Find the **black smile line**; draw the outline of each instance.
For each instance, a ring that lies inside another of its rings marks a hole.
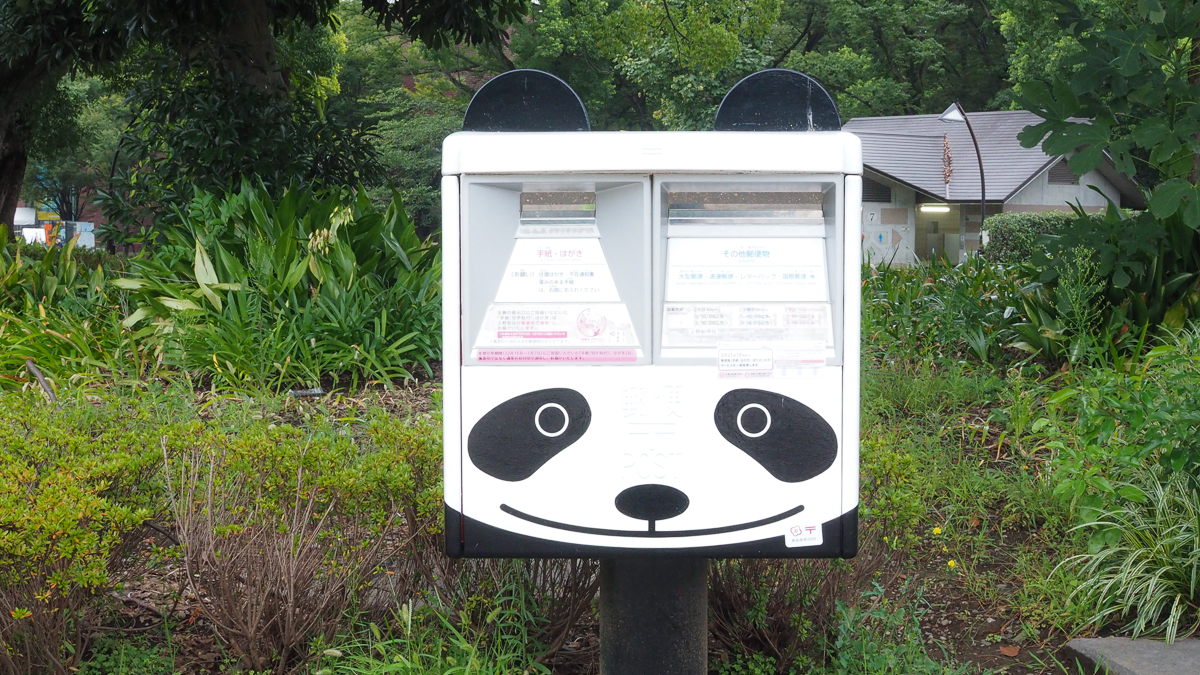
[[[533,523],[557,529],[588,534],[628,537],[657,538],[682,537],[727,533],[754,528],[779,521],[801,512],[806,508],[802,505],[771,517],[743,524],[704,529],[673,531],[652,530],[648,531],[630,531],[588,527],[556,522],[524,513],[503,503],[499,508],[508,514]]]

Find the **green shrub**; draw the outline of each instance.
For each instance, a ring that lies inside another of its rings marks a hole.
[[[925,359],[954,361],[972,358],[984,363],[996,363],[1010,357],[1004,349],[1013,339],[1012,325],[1020,318],[1015,311],[1020,299],[1020,284],[1014,271],[990,263],[977,256],[960,265],[951,267],[936,263],[911,266],[864,266],[862,333],[864,351],[879,362]]]
[[[95,305],[96,317],[82,318],[62,308],[40,308],[34,311],[12,314],[0,311],[0,391],[39,388],[39,384],[27,366],[27,360],[44,374],[53,392],[66,388],[99,384],[113,384],[140,380],[158,370],[161,365],[157,356],[138,343],[136,335],[121,325],[118,309],[97,301]]]
[[[1135,638],[1142,634],[1163,634],[1168,642],[1195,634],[1200,628],[1200,520],[1200,495],[1193,481],[1181,474],[1167,475],[1160,469],[1137,472],[1133,480],[1118,485],[1117,489],[1130,497],[1121,507],[1095,510],[1082,527],[1099,531],[1089,553],[1069,559],[1065,564],[1076,568],[1081,581],[1071,598],[1094,610],[1089,622],[1098,627],[1117,619],[1134,619],[1126,627]]]
[[[157,438],[111,412],[101,416],[89,406],[68,405],[56,413],[33,396],[0,396],[0,646],[0,669],[10,673],[72,673],[78,666],[98,610],[97,600],[119,585],[118,559],[129,539],[157,509],[149,478],[156,465]]]
[[[74,247],[71,257],[80,269],[93,270],[98,266],[110,271],[124,269],[127,260],[124,256],[113,254],[102,248],[86,248]],[[7,251],[9,256],[14,258],[19,249],[22,257],[31,262],[39,262],[49,255],[53,255],[59,247],[52,247],[39,243],[26,243],[22,240],[7,243]]]
[[[1162,345],[1150,351],[1146,363],[1130,372],[1100,368],[1084,371],[1063,383],[1067,385],[1048,397],[1043,417],[1032,424],[1030,429],[1055,456],[1053,465],[1056,495],[1079,510],[1084,519],[1093,517],[1089,509],[1112,509],[1140,493],[1119,483],[1148,465],[1157,464],[1169,472],[1183,473],[1195,480],[1200,479],[1200,334],[1185,333],[1174,345]]]
[[[882,530],[886,541],[893,549],[915,542],[920,523],[925,517],[926,507],[917,484],[922,468],[908,450],[899,433],[882,436],[864,435],[861,450],[862,500],[860,516],[865,520],[869,520]]]
[[[278,388],[295,385],[314,386],[349,374],[353,387],[361,379],[375,379],[390,386],[393,379],[412,377],[408,367],[440,357],[440,252],[434,240],[419,240],[397,194],[385,212],[374,208],[364,191],[293,187],[275,202],[265,188],[243,183],[240,191],[223,198],[197,191],[179,225],[162,231],[167,243],[157,249],[153,258],[131,260],[135,275],[111,282],[117,287],[130,291],[137,308],[125,320],[126,326],[145,326],[138,334],[162,353],[165,362],[217,384],[236,389]]]
[[[104,282],[105,273],[102,265],[80,267],[80,255],[76,249],[78,237],[69,240],[65,246],[31,246],[7,244],[8,227],[0,228],[0,310],[12,311],[57,305],[80,299],[87,301],[95,298]]]
[[[357,443],[336,426],[318,425],[311,430],[257,423],[229,436],[197,423],[164,446],[169,497],[188,581],[194,593],[213,600],[206,610],[219,636],[245,658],[242,668],[286,672],[314,657],[308,645],[328,640],[343,628],[360,589],[407,536],[431,527],[430,502],[441,502],[440,484],[431,484],[424,472],[440,459],[440,426],[430,419],[409,426],[398,420],[393,423],[408,429],[391,435],[398,444]]]
[[[776,675],[778,669],[775,659],[759,653],[737,654],[732,661],[721,663],[717,668],[718,675]]]
[[[1102,217],[1081,213],[1058,235],[1043,237],[1045,245],[1027,268],[1031,278],[1022,302],[1025,323],[1016,327],[1023,337],[1022,348],[1048,359],[1078,361],[1080,340],[1094,345],[1094,360],[1113,361],[1140,353],[1145,344],[1144,336],[1162,337],[1181,330],[1200,315],[1200,247],[1197,232],[1183,223],[1181,214],[1160,220],[1150,212],[1126,212],[1110,202]]]
[[[1036,252],[1040,250],[1039,240],[1045,235],[1056,235],[1065,230],[1077,218],[1072,211],[1047,211],[1032,213],[1004,213],[988,217],[986,223],[989,242],[979,250],[980,256],[992,263],[1005,264],[1017,264],[1030,262]]]

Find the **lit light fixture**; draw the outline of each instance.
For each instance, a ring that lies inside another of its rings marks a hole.
[[[950,206],[946,204],[941,204],[929,203],[920,205],[920,211],[924,213],[948,213],[950,210]]]

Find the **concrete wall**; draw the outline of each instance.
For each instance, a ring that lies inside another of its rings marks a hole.
[[[1048,183],[1048,170],[1043,172],[1013,196],[1004,206],[1004,212],[1036,212],[1056,210],[1061,211],[1071,211],[1068,202],[1075,203],[1077,199],[1087,211],[1102,211],[1106,205],[1105,198],[1088,187],[1094,185],[1116,203],[1120,205],[1120,192],[1097,171],[1091,171],[1081,177],[1078,185],[1053,185]]]
[[[863,202],[863,262],[890,262],[894,264],[913,264],[916,245],[915,191],[876,174],[867,173],[867,177],[892,188],[892,202]]]

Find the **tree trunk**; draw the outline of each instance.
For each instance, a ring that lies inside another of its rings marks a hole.
[[[242,78],[248,83],[263,90],[286,89],[287,84],[278,60],[272,28],[273,19],[267,0],[242,0],[239,11],[224,28],[219,39],[229,49],[224,58],[225,67]]]
[[[55,81],[47,67],[38,65],[29,57],[0,69],[0,226],[8,227],[15,239],[16,233],[13,222],[28,160],[27,145],[17,121],[20,108],[42,87]]]
[[[5,139],[0,146],[0,226],[9,228],[11,241],[18,235],[14,224],[15,214],[27,166],[28,156],[23,140],[9,129],[3,135]]]

